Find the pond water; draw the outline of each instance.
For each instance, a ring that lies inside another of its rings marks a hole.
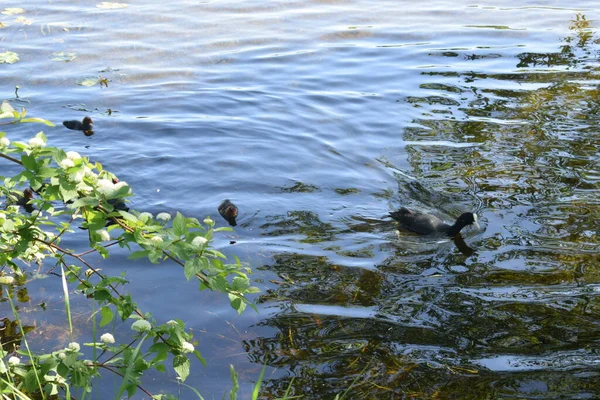
[[[236,231],[217,237],[216,247],[252,267],[259,311],[237,316],[221,293],[198,292],[196,283],[188,283],[177,265],[126,261],[126,254],[115,251],[109,260],[91,259],[105,271],[116,274],[125,269],[131,284],[127,287],[143,310],[152,312],[159,322],[180,317],[194,332],[208,367],[195,363],[187,382],[207,398],[220,398],[231,387],[229,364],[240,373],[240,398],[247,398],[264,362],[268,366],[260,398],[275,398],[288,392],[304,399],[331,399],[346,392],[346,398],[599,398],[600,258],[600,121],[598,1],[402,1],[376,0],[251,1],[130,0],[125,8],[108,8],[101,1],[31,0],[27,2],[4,0],[2,7],[24,7],[24,14],[0,14],[0,52],[15,51],[21,60],[0,66],[1,96],[58,125],[44,130],[51,144],[88,155],[134,187],[132,208],[213,218],[224,225],[216,206],[229,197],[241,209]],[[30,310],[27,323],[38,326],[39,347],[64,347],[67,337],[59,279],[35,280],[21,306]],[[385,215],[402,206],[432,212],[449,222],[465,211],[475,211],[481,218],[481,230],[463,230],[463,247],[443,238],[424,238],[399,230]],[[143,381],[150,392],[181,390],[181,398],[196,398],[192,391],[178,387],[173,374],[156,374]],[[89,114],[94,120],[96,134],[88,138],[59,125],[63,119],[80,119]],[[82,342],[91,337],[87,299],[77,299],[79,336]],[[11,140],[27,139],[41,128],[26,124],[5,128]],[[121,382],[106,375],[93,398],[107,398]],[[86,235],[72,237],[70,247],[85,247]],[[128,325],[114,327],[116,337],[128,338]],[[82,85],[106,77],[109,87]],[[47,302],[45,313],[35,305]],[[13,99],[18,84],[20,101]]]

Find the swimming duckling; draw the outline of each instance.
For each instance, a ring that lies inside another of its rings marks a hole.
[[[417,211],[412,211],[403,207],[389,214],[392,218],[400,223],[402,227],[413,232],[425,235],[439,233],[443,233],[449,236],[453,236],[459,233],[466,225],[473,225],[478,229],[480,228],[478,223],[476,214],[470,212],[464,213],[457,218],[456,222],[452,225],[447,224],[439,218],[433,215],[424,213]]]
[[[218,210],[220,214],[224,219],[228,221],[231,226],[237,226],[236,219],[238,215],[238,209],[228,198],[219,205]]]

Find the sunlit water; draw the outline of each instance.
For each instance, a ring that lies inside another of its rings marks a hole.
[[[57,128],[44,128],[51,144],[86,154],[133,186],[135,209],[218,219],[217,205],[227,197],[241,208],[235,233],[220,236],[215,244],[229,255],[237,255],[254,269],[260,314],[250,310],[238,318],[222,294],[199,292],[175,264],[152,265],[142,261],[130,262],[118,251],[108,261],[92,260],[107,273],[127,272],[130,290],[143,310],[152,312],[159,322],[180,317],[193,329],[209,368],[194,363],[188,382],[208,398],[220,398],[230,388],[229,363],[237,367],[244,397],[266,361],[263,397],[282,396],[294,376],[290,394],[324,400],[350,389],[348,398],[522,398],[598,397],[599,262],[599,122],[597,1],[533,1],[529,2],[409,1],[131,1],[122,9],[100,9],[94,1],[6,1],[1,7],[24,7],[25,14],[0,16],[0,52],[15,51],[21,60],[14,64],[0,64],[2,98],[12,99],[15,84],[28,113],[55,121]],[[452,240],[416,237],[381,219],[399,205],[430,211],[449,221],[469,209],[481,215],[482,230],[462,233],[470,252],[459,251]],[[33,335],[52,339],[37,345],[50,351],[67,343],[60,283],[54,278],[36,281],[30,290],[28,322],[41,327]],[[96,134],[90,138],[61,127],[61,120],[93,116]],[[150,392],[176,391],[175,377],[156,374],[143,383]],[[88,300],[78,299],[78,338],[89,341]],[[5,128],[11,140],[30,138],[37,130],[30,124]],[[119,379],[94,391],[97,399],[117,391]],[[109,80],[108,87],[77,85],[100,76]],[[129,325],[115,327],[116,339],[129,337]],[[70,239],[72,247],[86,245],[84,237]],[[35,306],[44,300],[49,305],[46,313]],[[182,387],[181,398],[196,398]]]

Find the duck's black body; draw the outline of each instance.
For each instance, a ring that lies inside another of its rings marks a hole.
[[[219,205],[218,210],[221,216],[228,221],[231,226],[236,226],[236,218],[238,214],[238,209],[229,199],[225,200]]]
[[[82,131],[86,132],[90,132],[93,131],[93,122],[91,118],[92,117],[85,116],[81,122],[79,121],[73,120],[63,121],[63,125],[69,129]]]
[[[426,214],[418,211],[412,211],[402,207],[397,211],[391,212],[390,216],[397,221],[406,229],[417,233],[426,235],[433,234],[445,234],[451,236],[458,234],[465,226],[473,224],[478,228],[477,215],[473,213],[463,213],[456,221],[453,225],[449,225],[436,216],[430,214]]]

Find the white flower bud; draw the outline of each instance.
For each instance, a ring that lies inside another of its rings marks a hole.
[[[165,222],[169,221],[171,218],[170,214],[169,214],[165,212],[160,212],[162,213],[157,214],[156,218],[157,220],[161,220]]]
[[[139,319],[132,324],[131,329],[135,331],[141,332],[148,331],[152,328],[150,323],[148,321],[141,319]]]
[[[8,360],[8,365],[11,366],[15,366],[20,364],[20,360],[19,358],[15,356],[11,356]]]
[[[1,139],[0,137],[0,148],[4,148],[9,146],[10,144],[10,140],[7,138],[6,137],[2,137]]]
[[[201,236],[196,236],[192,241],[192,246],[199,248],[205,245],[208,241],[205,237]]]
[[[139,220],[140,220],[145,223],[149,220],[153,218],[153,216],[151,213],[147,212],[142,212],[139,216]]]
[[[40,138],[36,137],[34,137],[29,140],[29,146],[33,148],[40,148],[45,146],[45,145],[44,141]]]
[[[190,353],[194,352],[195,349],[193,345],[190,343],[186,341],[183,341],[182,344],[182,352],[185,353]]]
[[[72,343],[69,343],[66,349],[66,350],[74,352],[78,352],[80,351],[80,347],[79,343],[75,342],[70,342]]]
[[[115,341],[114,336],[110,333],[103,333],[105,334],[101,335],[100,339],[102,342],[107,344],[111,344],[115,343]]]
[[[64,158],[60,163],[61,168],[66,169],[73,167],[74,167],[74,161],[68,158]]]
[[[107,230],[102,229],[104,230],[99,230],[96,232],[100,237],[101,241],[109,241],[110,239],[110,235],[107,231]]]
[[[78,152],[72,151],[67,151],[66,154],[67,158],[73,161],[75,161],[82,158]]]

